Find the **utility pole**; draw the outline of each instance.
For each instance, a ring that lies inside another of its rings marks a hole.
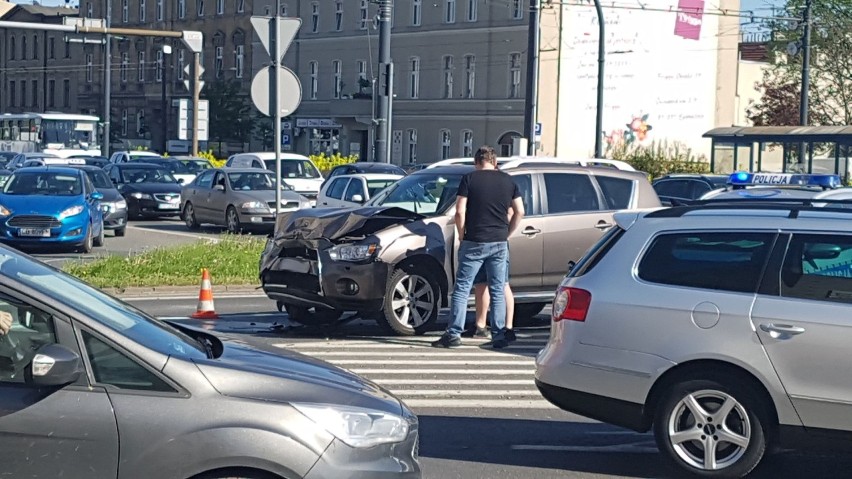
[[[391,115],[393,96],[393,66],[391,56],[391,25],[393,14],[393,0],[378,0],[379,50],[379,66],[380,78],[378,88],[378,109],[375,122],[376,129],[375,142],[375,160],[379,162],[391,163],[391,151],[389,145],[391,133]]]
[[[201,76],[201,51],[193,52],[193,80],[192,84],[193,96],[193,110],[192,143],[192,155],[197,157],[199,153],[199,141],[198,137],[200,92],[201,88],[200,84]]]
[[[102,150],[103,157],[109,158],[110,154],[111,122],[111,35],[106,33],[104,43],[104,108]],[[105,26],[108,30],[111,24],[112,8],[112,0],[104,0],[106,5],[105,9],[106,11]]]
[[[530,0],[530,4],[528,38],[526,84],[524,122],[524,136],[528,141],[528,149],[526,153],[530,156],[536,156],[537,146],[535,135],[536,131],[537,114],[538,78],[539,64],[540,14],[541,0]]]
[[[812,0],[806,0],[803,18],[803,25],[802,48],[803,52],[802,63],[802,79],[800,99],[800,126],[807,126],[809,118],[809,109],[810,61],[810,51]],[[803,142],[800,146],[799,165],[803,167],[805,160],[807,149]]]
[[[167,95],[168,73],[170,62],[166,58],[172,54],[171,46],[164,43],[162,47],[161,64],[161,80],[162,84],[161,97],[161,107],[163,116],[162,121],[162,145],[161,152],[166,153],[168,149],[169,114]]]
[[[601,4],[599,0],[595,0],[595,4],[599,26],[598,47],[597,98],[596,105],[595,150],[595,158],[604,158],[603,151],[603,122],[604,100],[604,80],[606,43],[605,30],[605,23]]]
[[[273,44],[270,48],[273,72],[271,94],[274,111],[273,115],[275,166],[275,192],[276,218],[281,214],[282,188],[283,184],[282,175],[281,155],[282,145],[282,135],[281,128],[282,124],[281,111],[281,97],[280,84],[281,78],[280,65],[283,60],[283,56],[278,54],[279,48],[281,41],[281,0],[277,0],[273,29]]]

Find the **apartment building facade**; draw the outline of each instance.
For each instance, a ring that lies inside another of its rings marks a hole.
[[[82,100],[78,94],[80,87],[80,78],[85,74],[79,63],[78,48],[66,42],[63,32],[16,29],[2,29],[2,45],[0,49],[1,83],[4,93],[0,97],[0,112],[11,113],[59,111],[70,113],[88,113],[91,106]],[[75,17],[78,13],[77,9],[62,7],[49,7],[37,5],[15,5],[5,9],[1,19],[7,21],[46,24],[62,24],[65,17]]]

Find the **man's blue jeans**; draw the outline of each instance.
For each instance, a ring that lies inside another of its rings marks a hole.
[[[474,279],[481,268],[485,268],[491,300],[491,306],[488,313],[488,318],[491,326],[492,340],[496,341],[504,338],[504,332],[506,316],[506,307],[504,291],[507,276],[508,254],[508,246],[507,242],[480,243],[467,241],[462,241],[458,253],[458,265],[454,287],[451,299],[451,322],[446,333],[453,337],[460,337],[464,329],[467,313],[469,296],[473,285]]]

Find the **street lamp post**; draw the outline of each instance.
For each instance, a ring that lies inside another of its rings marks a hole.
[[[161,80],[162,84],[161,93],[162,127],[162,147],[160,151],[164,153],[167,152],[169,124],[169,112],[167,95],[168,73],[170,62],[166,60],[167,56],[171,55],[172,51],[172,46],[163,44],[162,53],[160,69],[161,69]]]

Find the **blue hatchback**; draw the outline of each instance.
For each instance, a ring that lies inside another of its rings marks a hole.
[[[17,169],[8,179],[0,192],[0,241],[17,246],[72,245],[79,251],[87,253],[95,246],[102,246],[104,241],[103,215],[100,204],[102,196],[94,187],[85,172],[75,168],[47,166]]]

